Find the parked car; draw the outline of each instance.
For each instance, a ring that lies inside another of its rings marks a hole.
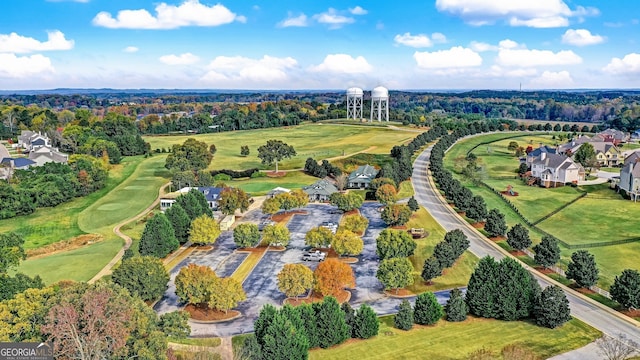
[[[265,219],[261,221],[258,226],[260,232],[261,231],[263,230],[265,226],[270,225],[274,225],[277,223],[271,220]]]
[[[326,257],[326,253],[317,250],[315,251],[311,251],[304,254],[303,253],[302,260],[305,261],[320,261],[318,262],[324,261]]]

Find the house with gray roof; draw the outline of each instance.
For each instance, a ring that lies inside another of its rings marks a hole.
[[[539,186],[548,187],[556,187],[571,183],[577,184],[578,181],[584,180],[585,174],[584,168],[579,164],[575,162],[571,158],[564,155],[542,152],[539,157],[532,161],[531,172],[532,176],[538,179]]]
[[[640,196],[640,156],[633,156],[634,153],[625,160],[625,164],[621,170],[620,175],[620,179],[618,185],[619,190],[624,190],[630,197],[635,203]]]
[[[556,154],[557,152],[556,148],[545,145],[541,145],[541,146],[528,153],[526,157],[526,163],[528,167],[531,167],[534,160],[539,157],[542,153],[552,154]]]
[[[378,172],[373,166],[367,164],[360,166],[354,171],[349,174],[347,187],[352,188],[366,189],[369,188],[371,181],[377,176]]]
[[[196,189],[204,195],[209,205],[210,209],[214,211],[218,209],[218,201],[221,193],[223,189],[222,187],[184,187],[177,191],[165,194],[160,199],[160,208],[162,212],[169,208],[176,202],[176,198],[182,195],[186,194],[192,189]]]
[[[42,133],[26,130],[18,136],[18,145],[24,149],[28,152],[41,147],[45,146],[50,147],[51,145],[50,139],[46,135],[40,134]]]
[[[302,189],[309,197],[309,201],[328,201],[331,195],[332,194],[338,192],[338,190],[335,185],[324,179],[322,179],[310,185],[303,187]]]

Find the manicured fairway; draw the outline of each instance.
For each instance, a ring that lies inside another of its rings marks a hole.
[[[264,195],[275,187],[282,187],[290,189],[297,189],[307,185],[309,185],[319,180],[318,178],[308,175],[302,171],[288,171],[284,177],[263,177],[250,179],[246,178],[227,181],[227,185],[240,188],[251,195],[254,196]]]
[[[307,158],[312,157],[317,160],[334,157],[366,150],[370,153],[384,154],[389,152],[393,146],[411,141],[418,133],[405,131],[396,131],[386,128],[342,125],[334,125],[318,123],[290,127],[193,135],[185,136],[147,136],[143,138],[150,143],[152,149],[161,148],[169,148],[174,144],[180,144],[191,137],[209,144],[216,144],[217,151],[209,169],[246,169],[256,167],[262,169],[273,169],[262,164],[257,156],[257,148],[270,139],[281,140],[295,148],[297,154],[294,158],[282,161],[279,165],[281,169],[289,169],[302,168]],[[240,148],[243,144],[250,147],[250,155],[245,157],[240,156]]]
[[[348,359],[356,357],[371,359],[466,359],[468,354],[483,347],[497,353],[506,345],[517,343],[529,349],[543,359],[581,347],[601,336],[600,332],[578,320],[573,319],[558,329],[547,329],[528,322],[518,321],[508,322],[486,319],[469,318],[463,322],[455,323],[442,320],[434,326],[415,328],[409,331],[404,331],[393,328],[393,317],[383,317],[378,337],[367,340],[356,340],[330,349],[310,351],[310,359]]]

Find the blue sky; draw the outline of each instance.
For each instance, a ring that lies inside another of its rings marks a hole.
[[[219,2],[204,0],[168,0],[162,1],[118,0],[12,0],[4,2],[0,17],[0,89],[104,88],[267,89],[345,89],[353,85],[367,89],[380,85],[393,89],[519,89],[608,88],[640,88],[640,8],[626,1],[566,0],[441,0],[419,1],[348,1],[230,0]]]

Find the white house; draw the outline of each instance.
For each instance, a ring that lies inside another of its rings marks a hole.
[[[59,152],[57,148],[53,148],[46,145],[33,148],[29,153],[29,159],[35,162],[37,164],[34,166],[41,166],[47,162],[66,163],[68,162],[68,155],[63,153]]]
[[[570,183],[576,183],[579,181],[584,180],[585,172],[583,167],[565,155],[553,154],[542,152],[539,156],[533,160],[531,167],[531,172],[532,176],[538,179],[540,186],[547,187],[555,187]]]
[[[185,187],[177,191],[166,194],[161,197],[160,202],[160,208],[162,212],[169,208],[176,202],[176,198],[187,193],[192,189],[195,189],[201,192],[205,197],[208,203],[211,210],[217,210],[218,206],[217,202],[221,193],[224,188],[218,187]]]
[[[625,191],[635,203],[640,195],[640,155],[636,152],[635,152],[625,160],[625,164],[621,170],[620,175],[620,179],[618,184],[618,188]]]
[[[348,181],[348,188],[357,188],[364,189],[369,188],[371,181],[377,176],[378,172],[372,165],[365,165],[359,166],[356,170],[349,174]]]

